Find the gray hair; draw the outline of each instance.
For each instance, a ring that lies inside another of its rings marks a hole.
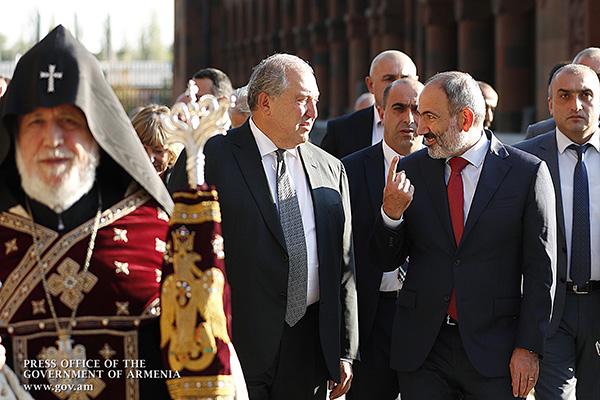
[[[307,62],[296,56],[288,54],[276,54],[264,59],[254,68],[248,84],[248,105],[251,110],[255,110],[258,104],[258,96],[263,92],[272,97],[278,97],[289,88],[290,84],[287,78],[287,74],[289,70],[301,70],[308,71],[314,75],[313,69]]]
[[[232,95],[236,98],[234,107],[229,109],[230,113],[234,111],[241,113],[250,113],[250,109],[248,106],[248,86],[244,86],[239,88],[235,89]]]
[[[548,87],[548,98],[552,98],[552,87],[555,80],[558,75],[563,72],[576,76],[582,75],[586,73],[590,73],[597,78],[597,75],[594,70],[587,66],[582,64],[567,64],[556,71],[553,76]]]
[[[467,73],[458,71],[450,71],[438,73],[429,79],[426,84],[434,83],[439,85],[446,95],[448,100],[448,107],[451,117],[456,117],[466,107],[474,113],[474,125],[482,124],[485,118],[485,101],[481,90],[477,82],[472,76]]]

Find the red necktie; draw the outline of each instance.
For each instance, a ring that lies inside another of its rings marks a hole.
[[[461,173],[469,162],[461,157],[455,157],[450,159],[449,163],[451,167],[451,175],[448,182],[447,189],[449,207],[452,226],[457,247],[459,245],[462,235],[464,227],[464,221],[463,200],[464,196],[463,191],[463,183]],[[456,307],[455,290],[453,289],[447,313],[456,320],[458,320]]]

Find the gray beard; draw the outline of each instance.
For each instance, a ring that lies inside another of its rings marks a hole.
[[[35,173],[30,174],[25,167],[19,147],[16,145],[16,162],[19,173],[21,177],[21,184],[24,191],[29,197],[48,207],[58,214],[68,209],[92,189],[95,179],[96,169],[99,164],[100,154],[99,146],[95,143],[89,155],[89,162],[85,165],[76,164],[68,171],[58,172],[61,176],[61,182],[57,185],[49,185],[45,182]]]
[[[446,132],[442,135],[436,137],[436,142],[434,146],[428,146],[428,154],[435,159],[443,159],[450,158],[462,153],[469,145],[469,139],[466,134],[461,135],[461,131],[456,116],[451,122]]]

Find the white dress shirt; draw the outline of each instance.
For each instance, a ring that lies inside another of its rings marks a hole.
[[[597,130],[587,143],[591,145],[584,154],[584,161],[587,169],[590,200],[590,227],[591,261],[591,280],[600,280],[600,152],[600,135]],[[566,147],[574,143],[556,128],[556,135],[561,192],[564,220],[567,255],[567,277],[570,282],[571,237],[572,233],[573,187],[574,169],[578,159],[577,152]]]
[[[372,131],[372,138],[371,145],[377,144],[378,143],[383,139],[384,133],[384,128],[380,117],[375,104],[372,107],[374,114],[373,124]]]
[[[284,158],[295,187],[301,214],[307,249],[308,271],[307,305],[312,304],[319,300],[319,282],[317,244],[316,230],[314,209],[311,192],[305,172],[297,148],[284,151]],[[277,159],[275,151],[278,149],[275,145],[255,124],[250,117],[250,127],[262,158],[262,162],[269,185],[273,200],[278,209],[278,201],[276,180],[277,178]]]
[[[489,149],[490,142],[486,135],[482,133],[480,139],[469,149],[459,157],[466,159],[469,162],[463,170],[461,175],[463,183],[463,215],[464,217],[463,226],[467,219],[468,215],[473,199],[481,173],[484,161]],[[445,165],[445,181],[447,185],[451,175],[450,158],[447,158]]]
[[[464,219],[463,224],[466,222],[476,189],[481,173],[484,161],[490,146],[490,141],[482,131],[481,137],[473,146],[460,156],[469,162],[462,172],[463,188],[463,212]],[[391,229],[397,229],[400,225],[403,219],[395,220],[386,215],[382,206],[381,212],[385,226]],[[445,182],[448,183],[451,173],[451,168],[449,162],[450,158],[445,160]]]
[[[385,292],[392,291],[400,290],[402,285],[398,278],[398,267],[394,270],[389,272],[383,272],[380,288],[380,292],[381,291]],[[389,173],[389,169],[391,162],[395,156],[402,158],[403,156],[399,154],[388,145],[384,139],[382,145],[384,160],[384,182],[387,182],[387,178]]]

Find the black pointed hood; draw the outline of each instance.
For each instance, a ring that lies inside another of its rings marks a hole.
[[[27,114],[39,107],[55,107],[62,104],[72,104],[80,108],[86,116],[90,131],[102,150],[127,174],[148,191],[167,211],[171,212],[173,204],[168,192],[153,167],[126,113],[116,95],[105,78],[99,62],[89,51],[60,24],[43,39],[29,50],[19,61],[7,91],[0,101],[0,169],[7,168],[5,164],[15,162],[9,152],[13,148],[11,131],[16,130],[16,117]]]

